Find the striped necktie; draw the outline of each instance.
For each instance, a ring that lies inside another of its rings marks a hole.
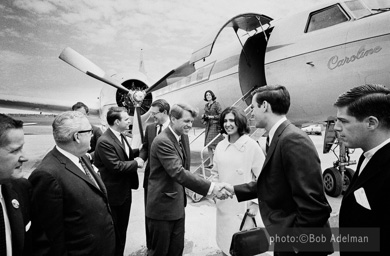
[[[96,181],[90,172],[89,168],[87,166],[82,159],[83,158],[79,158],[79,161],[84,170],[86,175],[97,188],[99,188],[99,187]]]
[[[159,127],[157,134],[160,134],[162,130],[162,125],[161,124],[157,126]]]

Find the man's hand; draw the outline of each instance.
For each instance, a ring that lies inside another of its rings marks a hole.
[[[228,183],[224,182],[225,183],[220,183],[224,189],[230,193],[231,195],[232,198],[234,194],[235,195],[234,189],[233,185],[232,185]]]
[[[138,157],[133,160],[137,161],[138,165],[138,168],[142,168],[144,164],[144,160],[142,158]]]
[[[213,191],[213,195],[217,197],[218,199],[223,200],[229,198],[227,197],[233,198],[234,193],[234,189],[233,188],[230,184],[224,183],[215,183],[214,189]],[[233,189],[233,193],[226,189],[223,189],[227,186],[229,187],[229,186]]]

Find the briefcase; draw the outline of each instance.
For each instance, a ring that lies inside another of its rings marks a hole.
[[[241,230],[246,220],[247,216],[248,210],[244,216],[242,222],[240,226],[240,231],[233,234],[232,239],[230,250],[230,254],[233,256],[247,256],[260,254],[268,251],[269,247],[269,242],[266,233],[265,228],[256,227],[248,230]],[[252,218],[255,224],[256,226],[256,221]]]

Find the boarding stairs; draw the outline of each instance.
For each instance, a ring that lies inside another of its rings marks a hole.
[[[246,102],[251,95],[252,91],[256,89],[256,87],[254,87],[240,98],[236,102],[231,105],[238,108],[243,110],[249,122],[250,126],[250,131],[249,136],[255,140],[258,141],[259,138],[262,137],[266,130],[262,129],[256,128],[254,122],[250,119],[251,111],[251,105],[248,106]],[[206,164],[210,166],[210,156],[205,157],[205,154],[204,154],[208,147],[210,145],[221,136],[225,136],[221,133],[220,133],[201,149],[200,156],[201,162],[199,166],[191,167],[191,172],[200,176],[208,180],[213,180],[213,175],[210,168],[205,167]],[[192,191],[186,187],[185,191],[187,195],[191,198],[193,202],[199,202],[203,197],[203,196]],[[191,140],[190,145],[197,141],[201,138],[204,139],[205,129],[201,133]]]

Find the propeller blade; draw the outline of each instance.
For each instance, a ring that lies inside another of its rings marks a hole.
[[[132,133],[133,137],[131,145],[132,148],[139,148],[141,145],[143,141],[143,133],[142,122],[140,114],[139,107],[135,107],[134,114],[133,122],[133,126]]]
[[[118,83],[107,78],[105,73],[102,69],[86,58],[71,48],[67,46],[61,53],[59,57],[60,59],[79,70],[84,73],[94,78],[112,86],[118,89],[122,90],[126,92],[129,92],[129,90]]]
[[[105,72],[100,68],[89,60],[71,48],[67,46],[61,53],[59,57],[60,59],[79,70],[85,73],[89,72],[94,74],[98,77],[103,77],[105,76]]]
[[[172,70],[163,77],[160,79],[153,85],[146,90],[146,94],[160,89],[168,85],[168,83],[167,79],[175,79],[173,78],[179,79],[188,76],[196,71],[196,70],[193,63],[187,62],[180,66],[173,70]]]
[[[86,73],[86,74],[96,79],[101,81],[114,87],[121,90],[127,92],[127,94],[130,90],[119,84],[113,81],[103,77],[99,77],[94,74],[89,72],[88,70]]]

